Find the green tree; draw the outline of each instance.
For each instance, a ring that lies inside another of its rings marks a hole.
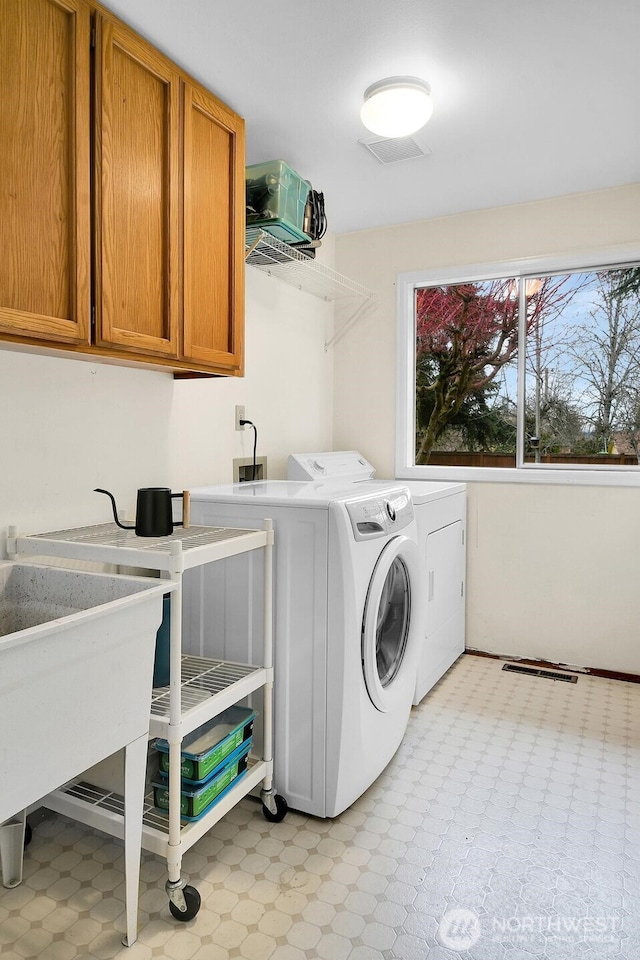
[[[618,270],[617,282],[614,288],[614,292],[615,296],[624,298],[631,295],[635,295],[640,297],[640,267],[631,267]]]
[[[478,413],[488,414],[495,380],[502,369],[515,358],[518,349],[519,317],[518,282],[513,279],[498,279],[489,281],[423,288],[416,291],[416,463],[427,463],[435,444],[453,423],[469,431],[484,429]],[[565,288],[566,278],[547,277],[527,284],[527,334],[531,331],[544,315],[556,309],[573,294]]]
[[[539,412],[536,411],[536,403],[533,397],[528,397],[525,415],[525,429],[528,436],[536,436],[539,444],[538,449],[543,453],[559,453],[566,449],[576,452],[588,453],[597,451],[590,449],[593,445],[584,434],[584,424],[582,415],[578,407],[567,398],[553,392],[543,396],[540,402]]]

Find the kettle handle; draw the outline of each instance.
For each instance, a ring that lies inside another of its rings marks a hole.
[[[98,492],[106,495],[110,498],[112,506],[114,519],[115,523],[122,529],[133,530],[135,529],[135,525],[126,525],[120,522],[118,518],[115,500],[113,494],[106,490],[101,488],[94,488],[94,492]]]
[[[190,524],[190,493],[187,489],[179,493],[171,493],[172,498],[182,498],[183,502],[183,514],[182,521],[178,522],[173,522],[173,527],[181,526],[186,530]]]

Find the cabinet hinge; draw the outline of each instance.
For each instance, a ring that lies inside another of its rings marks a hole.
[[[96,311],[95,304],[92,304],[91,309],[91,326],[93,331],[95,331],[96,319]]]
[[[464,595],[464,582],[465,581],[461,582],[461,596],[463,599]]]
[[[95,48],[96,46],[96,30],[95,26],[91,26],[90,37],[90,44],[91,48]]]

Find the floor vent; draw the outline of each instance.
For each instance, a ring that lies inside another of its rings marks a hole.
[[[508,663],[503,666],[502,670],[504,671],[561,681],[577,684],[578,677],[574,675],[562,673],[557,673],[552,671],[530,667]]]
[[[431,151],[422,147],[411,136],[396,138],[382,138],[378,137],[358,141],[367,149],[383,164],[388,164],[410,159],[431,155]]]

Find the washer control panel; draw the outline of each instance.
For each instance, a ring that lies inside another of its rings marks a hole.
[[[373,466],[357,451],[333,451],[290,455],[288,461],[287,480],[362,480],[371,479],[375,473]]]
[[[414,518],[414,512],[410,494],[406,488],[401,487],[386,491],[378,496],[346,503],[346,508],[350,518],[355,540],[366,540],[398,532],[411,523]]]

